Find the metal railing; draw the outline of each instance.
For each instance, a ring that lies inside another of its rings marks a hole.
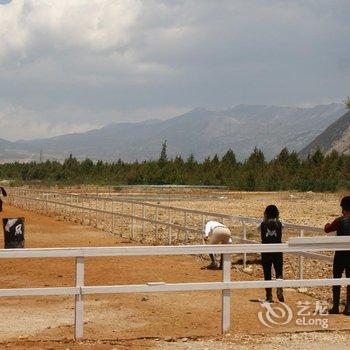
[[[253,244],[219,245],[175,246],[156,246],[120,247],[76,248],[43,248],[21,249],[0,249],[0,259],[29,258],[48,258],[71,257],[76,259],[75,278],[75,287],[22,288],[0,289],[0,297],[19,296],[36,296],[69,295],[75,296],[75,308],[74,335],[77,340],[83,338],[84,302],[84,295],[93,294],[141,293],[154,292],[212,291],[217,290],[222,291],[222,303],[221,328],[223,333],[230,331],[231,305],[231,290],[237,289],[288,287],[300,287],[350,285],[350,278],[330,279],[308,279],[263,281],[259,280],[251,281],[231,281],[231,254],[276,252],[291,253],[345,250],[350,250],[350,237],[308,237],[306,238],[291,238],[288,243],[276,244]],[[89,257],[126,256],[146,256],[204,254],[223,254],[223,261],[222,282],[182,283],[168,283],[164,281],[154,281],[143,284],[131,285],[84,286],[84,258]]]

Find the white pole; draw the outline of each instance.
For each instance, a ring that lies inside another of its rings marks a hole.
[[[99,189],[97,185],[96,187],[96,204],[95,209],[98,209],[98,205],[99,201],[98,202],[99,197],[98,199],[99,193]],[[96,210],[96,220],[95,227],[98,228],[98,213]]]
[[[95,227],[98,228],[98,211],[96,209],[98,209],[99,205],[99,199],[100,198],[96,197],[96,208],[95,206],[96,216],[96,220]]]
[[[71,220],[72,208],[70,206],[72,203],[72,197],[73,196],[69,195],[64,196],[66,197],[65,204],[66,210],[68,221],[73,221]]]
[[[205,223],[205,217],[202,213],[202,229],[204,229]]]
[[[89,204],[89,210],[88,208],[89,212],[89,226],[91,226],[91,213],[90,202]]]
[[[75,296],[75,339],[82,339],[83,337],[83,296],[81,293],[81,289],[79,294]],[[84,258],[82,257],[77,257],[76,260],[76,287],[80,287],[84,286]]]
[[[226,333],[229,332],[230,328],[231,308],[231,290],[229,289],[224,289],[222,292],[222,333]],[[229,254],[223,254],[223,268],[222,281],[225,282],[231,282],[231,255]]]
[[[299,278],[302,279],[304,278],[304,268],[303,270],[304,262],[304,258],[303,256],[299,256]],[[304,230],[300,230],[300,237],[303,237],[304,235]]]
[[[142,238],[144,238],[145,228],[145,220],[144,222],[145,214],[145,207],[143,203],[142,206]]]
[[[243,239],[247,239],[247,230],[246,223],[244,222],[242,222],[243,226]],[[245,269],[247,265],[247,253],[244,253],[243,256],[243,268]]]
[[[157,242],[158,238],[158,212],[159,208],[157,206],[156,208],[155,223],[155,239]]]
[[[169,224],[168,229],[168,244],[171,245],[172,243],[172,227],[170,226],[171,224],[171,210],[169,206],[168,221]]]
[[[114,234],[114,202],[111,202],[111,206],[112,218],[111,229],[111,233]]]
[[[132,217],[131,221],[132,219],[131,224],[131,238],[134,239],[134,218],[135,214],[134,203],[132,203]]]
[[[184,243],[188,243],[188,237],[187,222],[187,211],[185,211],[184,214],[184,230],[185,232]]]
[[[83,226],[84,222],[84,198],[85,197],[81,196],[81,223]]]
[[[124,202],[122,202],[122,210],[121,221],[122,219],[121,226],[121,232],[120,236],[123,237],[124,231]]]

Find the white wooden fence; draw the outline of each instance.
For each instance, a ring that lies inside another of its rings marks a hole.
[[[177,207],[133,200],[124,198],[86,195],[20,188],[9,188],[9,201],[14,205],[20,206],[30,210],[40,210],[45,213],[59,213],[66,215],[82,224],[86,224],[101,228],[114,234],[128,234],[129,238],[142,242],[146,235],[146,224],[150,225],[153,233],[153,243],[172,245],[176,244],[201,243],[202,228],[207,219],[216,219],[223,222],[228,226],[241,227],[240,235],[234,234],[235,241],[241,243],[259,243],[256,241],[247,239],[248,226],[259,224],[260,220],[253,218],[229,214]],[[298,252],[299,258],[299,278],[302,279],[304,274],[304,257],[328,263],[332,263],[332,257],[322,254],[307,252]],[[303,225],[297,225],[285,222],[285,230],[295,231],[297,236],[302,237],[307,234],[319,234],[324,232],[321,228]],[[121,229],[115,230],[115,221],[122,219]],[[246,267],[247,259],[247,254],[243,253],[243,267]],[[163,227],[163,240],[160,239],[160,231]],[[159,218],[162,212],[164,218]],[[142,232],[137,235],[137,229]]]
[[[222,333],[230,331],[231,290],[236,289],[279,287],[302,287],[344,285],[350,284],[350,279],[346,278],[336,279],[312,279],[259,281],[231,281],[231,254],[275,252],[293,253],[344,250],[350,250],[350,237],[308,237],[306,238],[291,238],[288,243],[276,244],[252,244],[218,245],[176,246],[155,246],[81,248],[43,248],[21,249],[0,249],[0,259],[29,258],[47,258],[70,257],[76,258],[75,286],[67,287],[33,288],[22,288],[0,289],[0,297],[28,296],[70,295],[75,296],[75,339],[83,339],[84,295],[93,294],[144,293],[150,292],[205,291],[222,290]],[[84,286],[84,257],[123,256],[141,256],[199,254],[210,254],[223,254],[224,259],[223,264],[222,282],[182,283],[168,283],[164,281],[153,281],[145,284],[133,285]]]

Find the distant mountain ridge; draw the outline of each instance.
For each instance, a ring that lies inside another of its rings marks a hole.
[[[162,142],[167,139],[169,156],[181,155],[185,157],[192,153],[200,160],[207,156],[212,156],[216,153],[222,155],[231,147],[239,159],[245,159],[256,146],[263,150],[267,158],[271,158],[278,154],[282,148],[287,147],[291,150],[299,151],[308,144],[326,128],[344,114],[345,110],[342,104],[333,103],[326,105],[320,105],[310,108],[287,107],[256,105],[239,105],[232,108],[221,110],[209,110],[202,108],[197,108],[182,115],[165,120],[150,120],[142,122],[110,124],[100,129],[91,130],[84,133],[67,134],[50,138],[25,141],[10,142],[5,140],[0,140],[0,160],[38,160],[41,148],[43,150],[44,158],[62,160],[68,157],[70,153],[80,159],[87,157],[96,160],[115,161],[120,158],[126,161],[153,159],[158,158]]]
[[[342,116],[328,127],[317,137],[307,146],[301,150],[300,154],[302,157],[306,157],[310,154],[313,154],[318,148],[324,153],[329,155],[332,151],[336,151],[341,154],[350,154],[350,110]]]

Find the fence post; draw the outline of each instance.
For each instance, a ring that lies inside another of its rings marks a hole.
[[[134,239],[134,218],[135,214],[134,203],[131,204],[132,208],[132,212],[131,227],[131,238]]]
[[[303,269],[304,265],[304,258],[303,256],[299,256],[299,279],[303,279],[304,277],[304,267]],[[300,237],[303,237],[304,235],[304,230],[300,230]]]
[[[202,229],[201,227],[202,233],[203,233],[205,229],[205,222],[206,216],[205,218],[204,214],[202,214]],[[202,244],[206,243],[204,241],[204,237],[202,234]]]
[[[83,337],[83,302],[83,296],[81,292],[81,288],[84,284],[84,258],[82,257],[77,257],[76,260],[76,287],[79,287],[79,294],[75,296],[75,339],[82,339]]]
[[[124,231],[124,223],[125,225],[124,220],[124,203],[122,200],[122,205],[121,220],[121,232],[120,236],[123,237]]]
[[[156,207],[155,223],[155,239],[157,242],[158,238],[158,209],[160,208]]]
[[[243,226],[243,239],[247,239],[247,227],[245,222],[242,222]],[[243,267],[245,270],[247,263],[247,253],[244,253],[243,256]]]
[[[96,211],[95,209],[96,213],[96,220],[95,227],[98,228],[98,212],[99,214],[98,209],[99,203],[99,199],[100,198],[96,197],[96,209],[95,207]]]
[[[114,234],[114,202],[111,202],[111,206],[112,218],[111,229],[111,233]]]
[[[81,196],[81,223],[83,226],[84,222],[84,198],[85,197]]]
[[[187,222],[187,211],[185,211],[184,214],[184,230],[185,232],[184,243],[188,243],[188,237]]]
[[[74,221],[74,205],[73,207],[74,203],[73,205],[74,202],[73,198],[74,198],[72,194],[70,194],[70,215],[69,219],[70,221]]]
[[[172,232],[171,221],[172,217],[171,214],[171,210],[169,206],[168,219],[168,224],[169,222],[168,231],[168,244],[171,245],[172,243]]]
[[[223,289],[222,292],[222,332],[223,334],[229,332],[230,328],[231,308],[231,290],[229,289]],[[223,266],[222,281],[225,282],[230,282],[231,280],[231,255],[229,254],[223,254]]]
[[[70,221],[70,209],[71,209],[69,205],[70,201],[69,196],[69,194],[65,194],[64,197],[64,202],[63,207],[65,211],[66,220],[69,221]]]
[[[145,220],[144,222],[145,216],[145,207],[143,203],[142,206],[142,238],[144,238],[145,224]]]
[[[88,209],[89,207],[88,212],[88,216],[89,224],[87,225],[91,226],[91,219],[92,221],[91,214],[91,202],[90,198],[87,198],[88,202]]]
[[[98,209],[99,199],[99,189],[97,185],[96,188],[96,202],[95,209]],[[98,211],[96,211],[96,220],[95,227],[98,228]]]

